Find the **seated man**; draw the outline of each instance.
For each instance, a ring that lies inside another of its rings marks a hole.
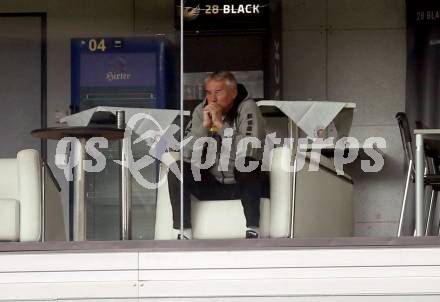
[[[184,147],[183,182],[183,225],[184,229],[183,238],[188,239],[192,239],[191,220],[191,193],[200,200],[241,199],[247,226],[246,238],[259,238],[260,200],[262,190],[268,182],[267,175],[262,173],[260,169],[265,135],[264,122],[260,111],[255,102],[248,98],[248,93],[242,85],[238,85],[232,73],[228,72],[216,72],[209,75],[205,80],[206,99],[195,108],[185,133],[186,137],[193,136],[192,140]],[[173,228],[180,229],[180,182],[173,173],[168,173],[169,192],[173,211]],[[194,155],[196,147],[194,143],[197,139],[203,137],[212,137],[217,143],[216,152],[204,145],[198,162]],[[248,147],[238,158],[236,152],[240,139],[246,137],[253,137],[261,140],[261,146],[257,148]],[[193,169],[196,165],[209,160],[214,164],[208,169],[200,169],[199,180],[195,179]],[[259,164],[253,171],[245,172],[239,167],[248,167],[251,160],[255,165],[255,161]],[[228,156],[223,155],[225,149],[229,149]],[[223,145],[228,145],[226,138],[231,148],[224,148]],[[182,238],[181,233],[178,238]]]

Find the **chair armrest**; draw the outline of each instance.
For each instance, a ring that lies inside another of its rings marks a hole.
[[[41,168],[39,152],[32,149],[26,149],[17,153],[18,184],[20,205],[20,241],[38,241],[41,236]]]
[[[272,150],[272,158],[270,174],[270,237],[280,238],[289,236],[290,228],[290,222],[291,196],[292,192],[291,187],[291,181],[292,173],[288,171],[288,167],[290,166],[292,154],[290,149],[286,147],[279,147]]]

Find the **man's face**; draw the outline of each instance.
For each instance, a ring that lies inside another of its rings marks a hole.
[[[227,86],[225,81],[210,80],[205,84],[205,88],[206,96],[208,104],[215,103],[219,105],[223,110],[223,114],[225,114],[229,111],[233,104],[234,100],[237,95],[237,90],[233,88],[230,88]]]

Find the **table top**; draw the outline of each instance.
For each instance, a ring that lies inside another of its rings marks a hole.
[[[257,102],[259,106],[273,106],[278,107],[282,102],[290,104],[294,106],[297,104],[311,104],[316,103],[314,104],[322,103],[320,104],[337,103],[342,103],[344,104],[344,108],[349,109],[354,109],[356,108],[356,104],[352,102],[348,102],[330,101],[326,100],[322,101],[302,101],[296,100],[298,101],[280,100],[261,100]]]
[[[423,139],[424,143],[425,146],[430,149],[435,151],[440,154],[440,129],[415,129],[414,132],[415,135],[421,135]]]
[[[172,109],[139,108],[125,107],[100,106],[85,110],[80,112],[67,116],[61,119],[61,123],[66,123],[70,126],[87,126],[90,122],[93,115],[97,112],[108,112],[114,114],[118,111],[123,111],[125,114],[125,120],[129,125],[129,121],[135,114],[143,113],[143,119],[153,119],[163,128],[167,127],[180,115],[187,116],[191,115],[189,111],[183,111]]]
[[[436,134],[440,134],[440,129],[415,129],[414,132],[414,134],[421,134],[425,135],[434,134],[434,135]]]
[[[257,102],[264,116],[277,116],[280,112],[285,116],[286,116],[297,126],[310,137],[317,137],[320,130],[326,129],[334,120],[334,125],[333,129],[337,127],[338,137],[347,136],[353,120],[353,111],[356,107],[356,104],[347,102],[323,101],[290,101],[262,100]],[[343,115],[339,114],[344,111]],[[266,109],[268,107],[271,109]]]
[[[414,132],[415,135],[421,135],[423,138],[425,145],[426,145],[431,149],[435,150],[440,153],[440,129],[415,129]]]
[[[108,127],[52,127],[50,128],[45,128],[33,130],[31,133],[32,136],[43,139],[48,139],[59,140],[65,137],[87,138],[96,137],[103,137],[110,140],[116,140],[124,138],[125,129],[120,129]]]

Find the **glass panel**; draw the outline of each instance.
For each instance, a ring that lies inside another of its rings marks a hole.
[[[108,148],[98,148],[105,158],[106,168],[100,172],[86,172],[84,192],[75,192],[73,181],[66,179],[76,162],[64,167],[55,162],[58,140],[49,140],[47,144],[29,135],[30,128],[71,127],[60,122],[64,116],[100,106],[188,110],[193,117],[197,106],[208,96],[219,101],[226,91],[223,87],[205,87],[205,77],[213,71],[230,70],[256,102],[261,102],[255,112],[262,115],[265,133],[257,137],[253,132],[257,119],[246,109],[237,120],[238,107],[222,109],[219,124],[230,125],[233,131],[229,138],[222,127],[206,125],[200,120],[194,126],[204,131],[195,138],[204,137],[213,144],[214,161],[232,164],[226,171],[203,169],[221,185],[200,185],[198,199],[210,202],[194,201],[192,224],[194,239],[244,238],[248,229],[258,231],[261,238],[342,237],[395,237],[402,222],[400,235],[413,236],[415,226],[415,207],[411,167],[406,163],[395,113],[405,107],[405,58],[412,50],[406,50],[405,29],[405,2],[396,0],[388,7],[377,0],[367,7],[358,1],[218,0],[161,0],[58,1],[46,0],[24,1],[3,0],[0,4],[2,30],[0,34],[0,62],[6,69],[1,78],[2,124],[11,143],[0,144],[0,154],[11,157],[20,149],[33,147],[41,150],[61,186],[64,216],[73,238],[75,217],[85,214],[85,240],[120,240],[123,227],[121,166],[112,160],[121,160],[121,141],[109,141]],[[132,239],[176,239],[179,231],[173,228],[173,220],[181,215],[168,199],[169,189],[147,188],[134,177],[131,182],[132,218],[128,237]],[[234,173],[236,151],[228,159],[219,155],[231,138],[234,147],[238,146],[240,136],[258,138],[263,145],[256,156],[250,151],[248,160],[262,160],[266,179],[272,179],[270,184],[269,201],[246,202],[244,196],[252,195],[265,186],[256,181],[260,177],[251,177],[250,189],[245,189]],[[417,208],[420,232],[428,225],[429,235],[437,235],[440,216],[434,195],[427,194]],[[152,183],[159,183],[161,159],[166,148],[159,148],[155,161],[139,171],[139,177]],[[147,143],[132,144],[133,160],[137,162],[150,152]],[[191,116],[167,121],[160,116],[162,130],[173,123],[182,129],[190,122]],[[74,211],[77,196],[85,197],[86,212]],[[435,39],[426,44],[434,61],[438,43]],[[87,126],[116,127],[114,118]],[[432,73],[434,64],[424,64],[420,72]],[[177,181],[171,191],[180,197],[181,183]],[[328,147],[318,143],[320,139],[334,138]],[[409,82],[418,82],[420,77],[414,73]],[[405,191],[407,203],[400,218]],[[428,29],[411,24],[417,32]],[[20,119],[20,127],[9,130]],[[173,136],[181,142],[178,130]],[[404,187],[408,169],[410,177]],[[180,175],[178,167],[171,172]],[[420,87],[408,91],[424,91]],[[98,159],[89,157],[94,165]],[[438,165],[435,153],[433,165]],[[184,218],[190,215],[188,206]],[[431,58],[415,61],[428,62]],[[438,86],[433,78],[432,87]],[[193,170],[187,169],[191,178]]]

